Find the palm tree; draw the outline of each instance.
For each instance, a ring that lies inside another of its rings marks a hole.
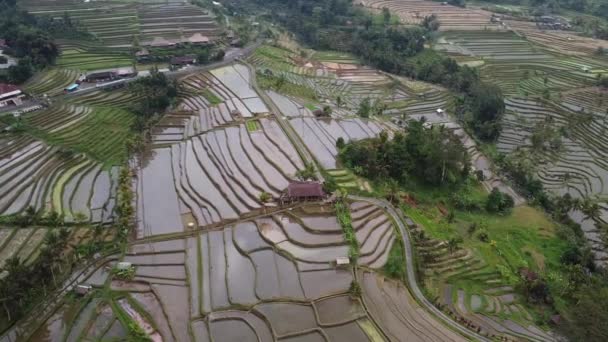
[[[581,204],[581,206],[580,210],[585,214],[585,218],[583,219],[587,220],[590,219],[594,221],[598,221],[601,216],[601,206],[595,201],[590,198],[586,197]]]

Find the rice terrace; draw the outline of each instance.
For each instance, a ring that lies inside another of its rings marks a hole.
[[[603,0],[216,0],[0,0],[0,342],[142,341],[287,341],[608,341],[608,33],[608,8]]]

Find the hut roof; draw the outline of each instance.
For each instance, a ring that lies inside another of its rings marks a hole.
[[[324,197],[325,194],[320,183],[319,182],[301,181],[294,181],[289,184],[287,188],[286,195],[289,197],[299,198],[312,197]]]

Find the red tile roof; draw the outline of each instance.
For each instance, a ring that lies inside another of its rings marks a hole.
[[[325,194],[320,183],[318,182],[294,181],[289,184],[287,189],[286,194],[289,197],[301,198],[306,197],[324,197]]]
[[[12,92],[18,90],[20,90],[20,88],[12,84],[0,83],[0,95]]]

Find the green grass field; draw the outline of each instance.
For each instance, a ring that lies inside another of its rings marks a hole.
[[[127,157],[126,142],[131,135],[130,126],[134,119],[134,115],[129,111],[113,107],[100,107],[90,107],[93,111],[83,119],[65,128],[52,132],[45,131],[44,127],[34,126],[28,126],[27,131],[34,136],[43,140],[52,145],[61,146],[78,153],[83,153],[107,166],[116,165],[120,165]]]
[[[64,50],[58,59],[56,65],[63,68],[71,69],[75,69],[83,71],[87,71],[112,68],[129,66],[133,65],[134,61],[132,57],[126,54],[105,52],[97,52],[93,49],[85,51],[78,49],[71,49],[67,50]]]
[[[255,120],[251,120],[246,122],[246,126],[249,132],[253,132],[258,131],[261,129],[259,122],[260,121]]]
[[[201,95],[212,105],[216,105],[222,103],[222,100],[214,94],[208,89],[204,89],[200,91]]]

